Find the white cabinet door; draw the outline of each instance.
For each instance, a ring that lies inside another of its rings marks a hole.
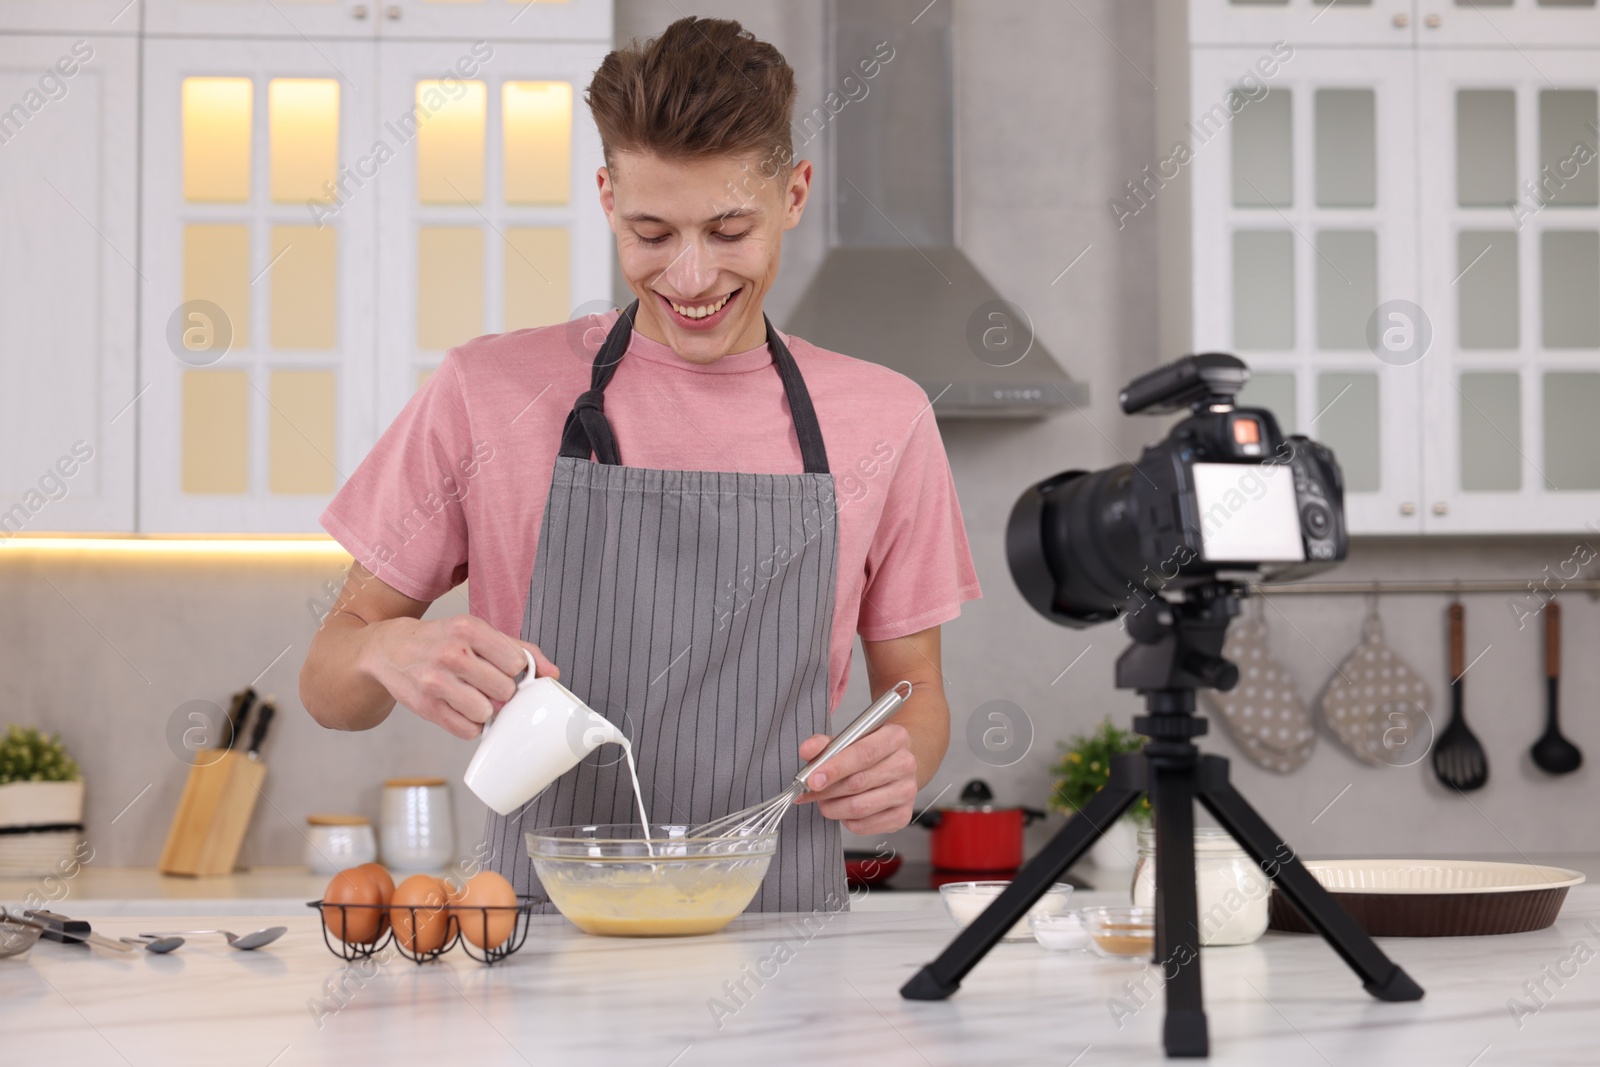
[[[1500,49],[1513,49],[1531,45],[1574,46],[1600,46],[1600,13],[1595,0],[1499,0],[1498,4],[1479,0],[1417,0],[1417,42],[1424,48],[1464,45]],[[1523,56],[1524,63],[1539,65],[1538,56]]]
[[[141,373],[148,392],[142,402],[140,530],[151,532],[319,532],[318,515],[371,441],[375,195],[356,172],[373,144],[374,43],[262,38],[254,40],[148,39],[145,46],[142,263]]]
[[[141,0],[0,0],[0,32],[75,32],[96,36],[129,35],[138,34],[141,18]]]
[[[1413,0],[1275,0],[1188,0],[1189,37],[1192,44],[1236,46],[1286,40],[1299,47],[1334,47],[1350,45],[1382,45],[1409,46],[1413,39]]]
[[[554,44],[385,42],[380,49],[379,135],[396,149],[374,184],[381,215],[378,278],[378,425],[385,428],[450,347],[479,335],[566,321],[574,308],[611,299],[612,236],[598,203],[594,174],[602,162],[598,134],[582,100],[582,89],[610,45],[603,42]]]
[[[374,0],[144,0],[147,11],[145,33],[162,36],[295,37],[310,48],[320,47],[308,39],[335,37],[370,39],[375,36],[380,10]]]
[[[374,12],[379,15],[379,32],[386,38],[432,41],[455,40],[524,41],[557,41],[590,40],[610,44],[612,29],[612,0],[390,0],[374,4]]]
[[[134,527],[135,349],[137,203],[136,199],[137,43],[128,37],[0,35],[0,190],[0,502],[0,537],[58,531],[132,531]]]
[[[1419,61],[1421,147],[1421,251],[1424,299],[1436,331],[1434,350],[1426,360],[1426,528],[1458,533],[1579,531],[1600,517],[1600,149],[1596,129],[1600,50],[1485,50],[1425,52]]]
[[[1301,433],[1330,445],[1345,471],[1347,520],[1353,533],[1394,533],[1419,531],[1420,447],[1415,427],[1421,386],[1415,339],[1404,332],[1417,301],[1414,96],[1411,53],[1393,49],[1299,49],[1278,64],[1270,77],[1247,82],[1240,73],[1252,69],[1257,50],[1196,49],[1191,55],[1190,162],[1193,204],[1193,324],[1195,349],[1233,351],[1251,366],[1254,374],[1239,403],[1272,408],[1286,433]],[[1174,160],[1161,174],[1170,177],[1182,163]]]

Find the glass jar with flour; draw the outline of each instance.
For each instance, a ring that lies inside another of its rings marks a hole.
[[[1197,827],[1194,845],[1201,946],[1242,945],[1259,939],[1268,925],[1269,878],[1225,830],[1213,827]],[[1154,827],[1144,827],[1138,832],[1138,857],[1132,885],[1132,901],[1135,906],[1154,907],[1156,858]]]

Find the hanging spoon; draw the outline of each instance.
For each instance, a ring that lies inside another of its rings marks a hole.
[[[1547,695],[1547,719],[1545,732],[1530,750],[1532,760],[1541,770],[1553,775],[1567,774],[1578,769],[1582,762],[1582,751],[1560,734],[1558,703],[1560,643],[1560,608],[1553,599],[1544,609]]]

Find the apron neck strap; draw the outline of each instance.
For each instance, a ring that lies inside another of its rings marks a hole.
[[[599,463],[622,465],[617,443],[603,408],[604,392],[629,344],[639,304],[636,300],[622,311],[596,356],[593,366],[590,389],[579,395],[564,425],[560,453],[563,457],[587,459],[592,454]],[[806,473],[828,473],[829,469],[824,442],[810,396],[794,357],[764,314],[767,341],[786,393]]]

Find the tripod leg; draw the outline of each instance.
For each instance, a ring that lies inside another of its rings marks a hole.
[[[1368,935],[1307,870],[1284,840],[1272,830],[1228,780],[1228,760],[1215,756],[1202,756],[1198,798],[1281,889],[1306,920],[1361,978],[1368,994],[1385,1001],[1407,1001],[1421,999],[1425,991],[1378,948]]]
[[[1101,836],[1142,792],[1142,778],[1134,764],[1143,762],[1136,756],[1114,760],[1110,783],[1096,794],[1015,877],[1009,886],[939,954],[900,988],[902,998],[917,1000],[941,1000],[956,992],[962,979],[1018,920],[1022,919],[1053,882]]]
[[[1166,1010],[1163,1034],[1164,1049],[1169,1057],[1205,1057],[1208,1053],[1208,1024],[1203,1010],[1194,851],[1195,748],[1185,742],[1169,759],[1162,756],[1162,743],[1153,741],[1145,747],[1150,760],[1150,794],[1155,817],[1156,845],[1156,884],[1155,965],[1161,969],[1165,985]]]

